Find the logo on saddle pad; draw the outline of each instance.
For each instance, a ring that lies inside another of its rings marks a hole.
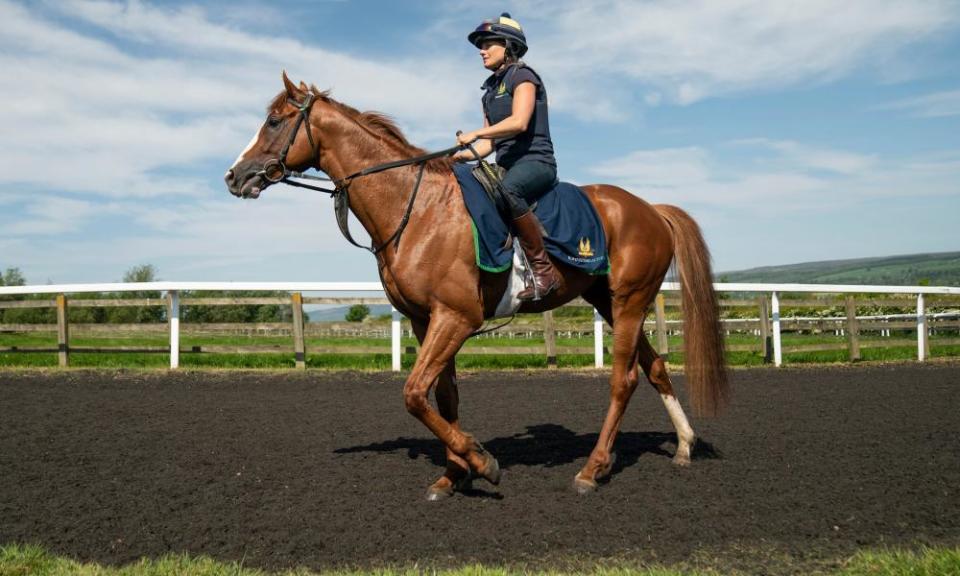
[[[591,257],[595,254],[591,248],[590,240],[586,237],[582,237],[579,241],[579,255],[582,257]]]

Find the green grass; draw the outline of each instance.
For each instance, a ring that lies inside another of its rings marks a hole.
[[[292,337],[182,335],[180,365],[186,368],[208,368],[281,369],[295,367]],[[306,339],[307,366],[316,369],[390,370],[390,338],[355,338],[325,337]],[[543,337],[523,338],[486,337],[468,341],[458,356],[458,367],[465,369],[522,369],[547,367],[545,356],[538,354],[509,354],[483,355],[470,353],[473,347],[497,348],[504,347],[544,347]],[[70,365],[77,367],[120,368],[164,368],[169,366],[169,355],[165,353],[95,353],[71,352]],[[164,347],[169,344],[166,335],[95,336],[75,335],[69,340],[74,347]],[[0,352],[0,367],[56,367],[58,362],[56,353]],[[861,347],[862,361],[910,361],[916,359],[916,345],[874,348]],[[848,363],[846,348],[832,351],[784,353],[784,364]],[[56,335],[32,334],[0,334],[0,346],[37,347],[56,348]],[[272,353],[193,353],[185,351],[194,346],[249,346],[276,345],[290,352]],[[783,346],[826,344],[846,345],[846,337],[829,334],[803,335],[787,333],[782,338]],[[760,351],[728,352],[728,364],[732,366],[759,366],[765,363]],[[960,345],[940,345],[939,340],[953,337],[936,335],[930,338],[932,358],[960,357]],[[594,363],[592,354],[561,354],[557,364],[562,368],[590,368]],[[373,347],[382,351],[370,354],[310,353],[320,347]],[[683,364],[682,339],[672,335],[668,340],[668,362],[675,367]],[[593,337],[557,338],[558,347],[593,348]],[[760,337],[746,334],[732,334],[725,339],[728,345],[753,345],[759,350]],[[861,345],[888,340],[871,333],[861,334]],[[415,355],[403,354],[403,369],[411,368],[415,360]],[[415,339],[404,337],[401,343],[404,348],[417,346]],[[607,350],[611,350],[612,338],[608,335],[603,339]],[[916,338],[904,332],[893,339]],[[609,366],[612,357],[606,353],[605,365]]]
[[[838,574],[844,576],[943,576],[960,574],[960,548],[926,548],[919,551],[862,551],[851,559]]]
[[[470,565],[459,568],[432,570],[421,566],[384,568],[372,570],[342,570],[315,572],[304,569],[272,573],[245,567],[239,562],[222,562],[206,557],[194,557],[184,554],[173,554],[154,559],[144,558],[137,562],[120,567],[104,566],[94,563],[83,563],[67,558],[54,555],[37,546],[27,545],[7,545],[0,548],[0,576],[268,576],[370,575],[387,576],[418,576],[426,573],[447,576],[506,576],[516,574],[539,574],[553,576],[568,574],[593,574],[599,576],[717,576],[749,573],[741,570],[724,571],[713,568],[701,569],[631,566],[625,563],[613,565],[599,564],[569,571],[518,569]],[[960,548],[924,548],[917,551],[891,550],[865,550],[848,559],[837,561],[834,568],[815,572],[827,576],[944,576],[960,574]],[[764,565],[764,573],[770,566]]]

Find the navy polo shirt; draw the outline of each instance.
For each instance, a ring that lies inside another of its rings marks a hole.
[[[487,121],[491,126],[500,122],[512,114],[514,87],[523,82],[531,82],[536,88],[535,104],[534,111],[526,130],[512,137],[494,139],[497,164],[509,170],[517,162],[538,161],[557,167],[549,128],[546,91],[540,78],[533,69],[521,63],[509,65],[506,69],[489,77],[481,88],[485,90],[482,100]]]

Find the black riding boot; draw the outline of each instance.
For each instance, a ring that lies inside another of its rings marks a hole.
[[[561,282],[561,278],[549,258],[545,250],[539,222],[531,210],[513,220],[513,225],[532,272],[534,286],[527,287],[517,295],[521,301],[541,299],[558,288]]]

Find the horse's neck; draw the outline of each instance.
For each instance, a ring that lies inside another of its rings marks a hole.
[[[391,236],[400,224],[416,182],[419,166],[396,168],[370,175],[358,177],[348,183],[350,207],[377,247]],[[380,138],[357,126],[353,126],[338,138],[326,139],[326,153],[321,156],[320,169],[335,179],[340,179],[366,168],[408,157],[408,153],[400,151],[400,147],[383,144]]]

